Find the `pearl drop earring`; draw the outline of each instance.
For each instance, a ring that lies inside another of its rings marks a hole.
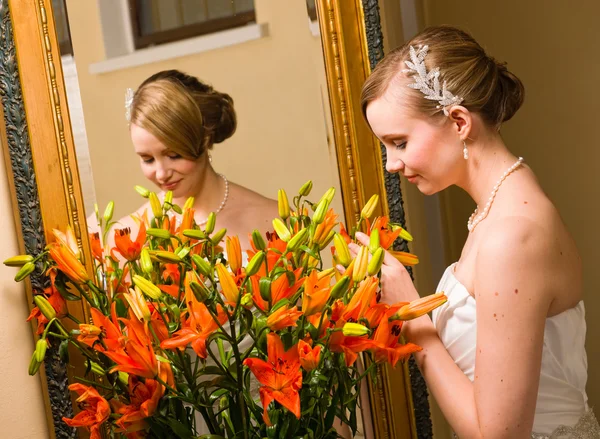
[[[464,142],[463,140],[463,147],[464,145],[463,152],[463,156],[466,161],[468,158],[468,150],[466,144],[465,140]]]

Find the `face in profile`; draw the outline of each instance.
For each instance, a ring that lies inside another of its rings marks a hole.
[[[367,119],[374,133],[384,144],[387,154],[386,170],[391,173],[399,173],[406,178],[409,183],[415,184],[422,193],[429,195],[439,192],[454,183],[462,156],[462,145],[456,133],[452,130],[450,121],[446,118],[434,118],[416,113],[408,104],[409,98],[401,88],[406,85],[397,81],[380,97],[369,103],[366,112]]]
[[[141,169],[145,177],[164,191],[172,191],[175,198],[182,198],[190,196],[196,193],[201,181],[204,166],[202,158],[192,160],[185,158],[170,150],[157,138],[147,130],[132,123],[130,130],[131,138],[136,153],[140,158]]]

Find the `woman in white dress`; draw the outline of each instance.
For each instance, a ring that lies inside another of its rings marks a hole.
[[[453,185],[463,188],[479,206],[468,222],[469,235],[459,261],[448,268],[437,290],[446,292],[449,301],[432,314],[404,324],[406,338],[424,348],[415,357],[429,388],[459,438],[600,438],[600,427],[587,404],[584,306],[582,300],[582,267],[576,246],[552,203],[544,193],[531,169],[508,150],[499,132],[502,123],[510,119],[523,103],[524,89],[520,80],[487,54],[470,35],[455,28],[446,26],[429,28],[385,57],[363,86],[362,108],[372,130],[387,148],[387,171],[401,174],[428,196]],[[420,297],[404,267],[387,254],[382,277],[382,300],[390,303],[413,300]]]

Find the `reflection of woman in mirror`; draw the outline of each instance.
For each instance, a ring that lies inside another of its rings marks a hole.
[[[131,139],[145,177],[165,192],[172,191],[174,203],[182,207],[188,197],[194,197],[195,220],[202,227],[211,211],[217,213],[217,230],[225,227],[230,235],[239,235],[242,249],[249,248],[248,235],[254,228],[264,232],[270,228],[271,220],[277,216],[277,203],[246,188],[228,181],[225,176],[216,172],[211,163],[210,149],[233,135],[236,129],[236,116],[231,97],[201,82],[196,78],[175,70],[158,72],[145,80],[134,94],[129,110]],[[128,216],[120,221],[121,227],[127,226],[132,229],[131,235],[136,236],[136,223]],[[135,212],[139,214],[149,208],[147,203]]]
[[[503,65],[487,55],[470,35],[451,27],[430,28],[386,56],[366,82],[362,97],[363,110],[373,131],[387,148],[387,171],[401,174],[427,196],[454,185],[464,189],[479,206],[468,222],[469,235],[459,260],[447,269],[437,289],[447,294],[448,302],[433,313],[432,319],[426,316],[404,324],[406,338],[424,348],[415,357],[429,388],[455,432],[462,438],[554,438],[553,432],[565,432],[558,437],[600,438],[600,427],[588,406],[586,393],[587,365],[585,346],[586,327],[582,297],[582,267],[576,246],[557,211],[540,186],[532,170],[508,150],[499,131],[502,123],[512,118],[523,102],[524,90],[522,82]],[[386,256],[382,280],[382,300],[393,303],[419,298],[408,272],[390,255]]]

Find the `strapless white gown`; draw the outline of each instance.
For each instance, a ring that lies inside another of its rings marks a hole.
[[[585,439],[600,438],[600,427],[592,411],[588,406],[585,388],[587,379],[587,358],[585,348],[586,325],[584,304],[582,300],[574,307],[546,320],[540,380],[534,421],[532,438],[541,439]],[[449,299],[445,304],[433,311],[432,319],[441,340],[455,362],[470,380],[474,379],[476,351],[476,301],[455,277],[453,263],[445,272],[437,288],[438,292],[444,291]]]

